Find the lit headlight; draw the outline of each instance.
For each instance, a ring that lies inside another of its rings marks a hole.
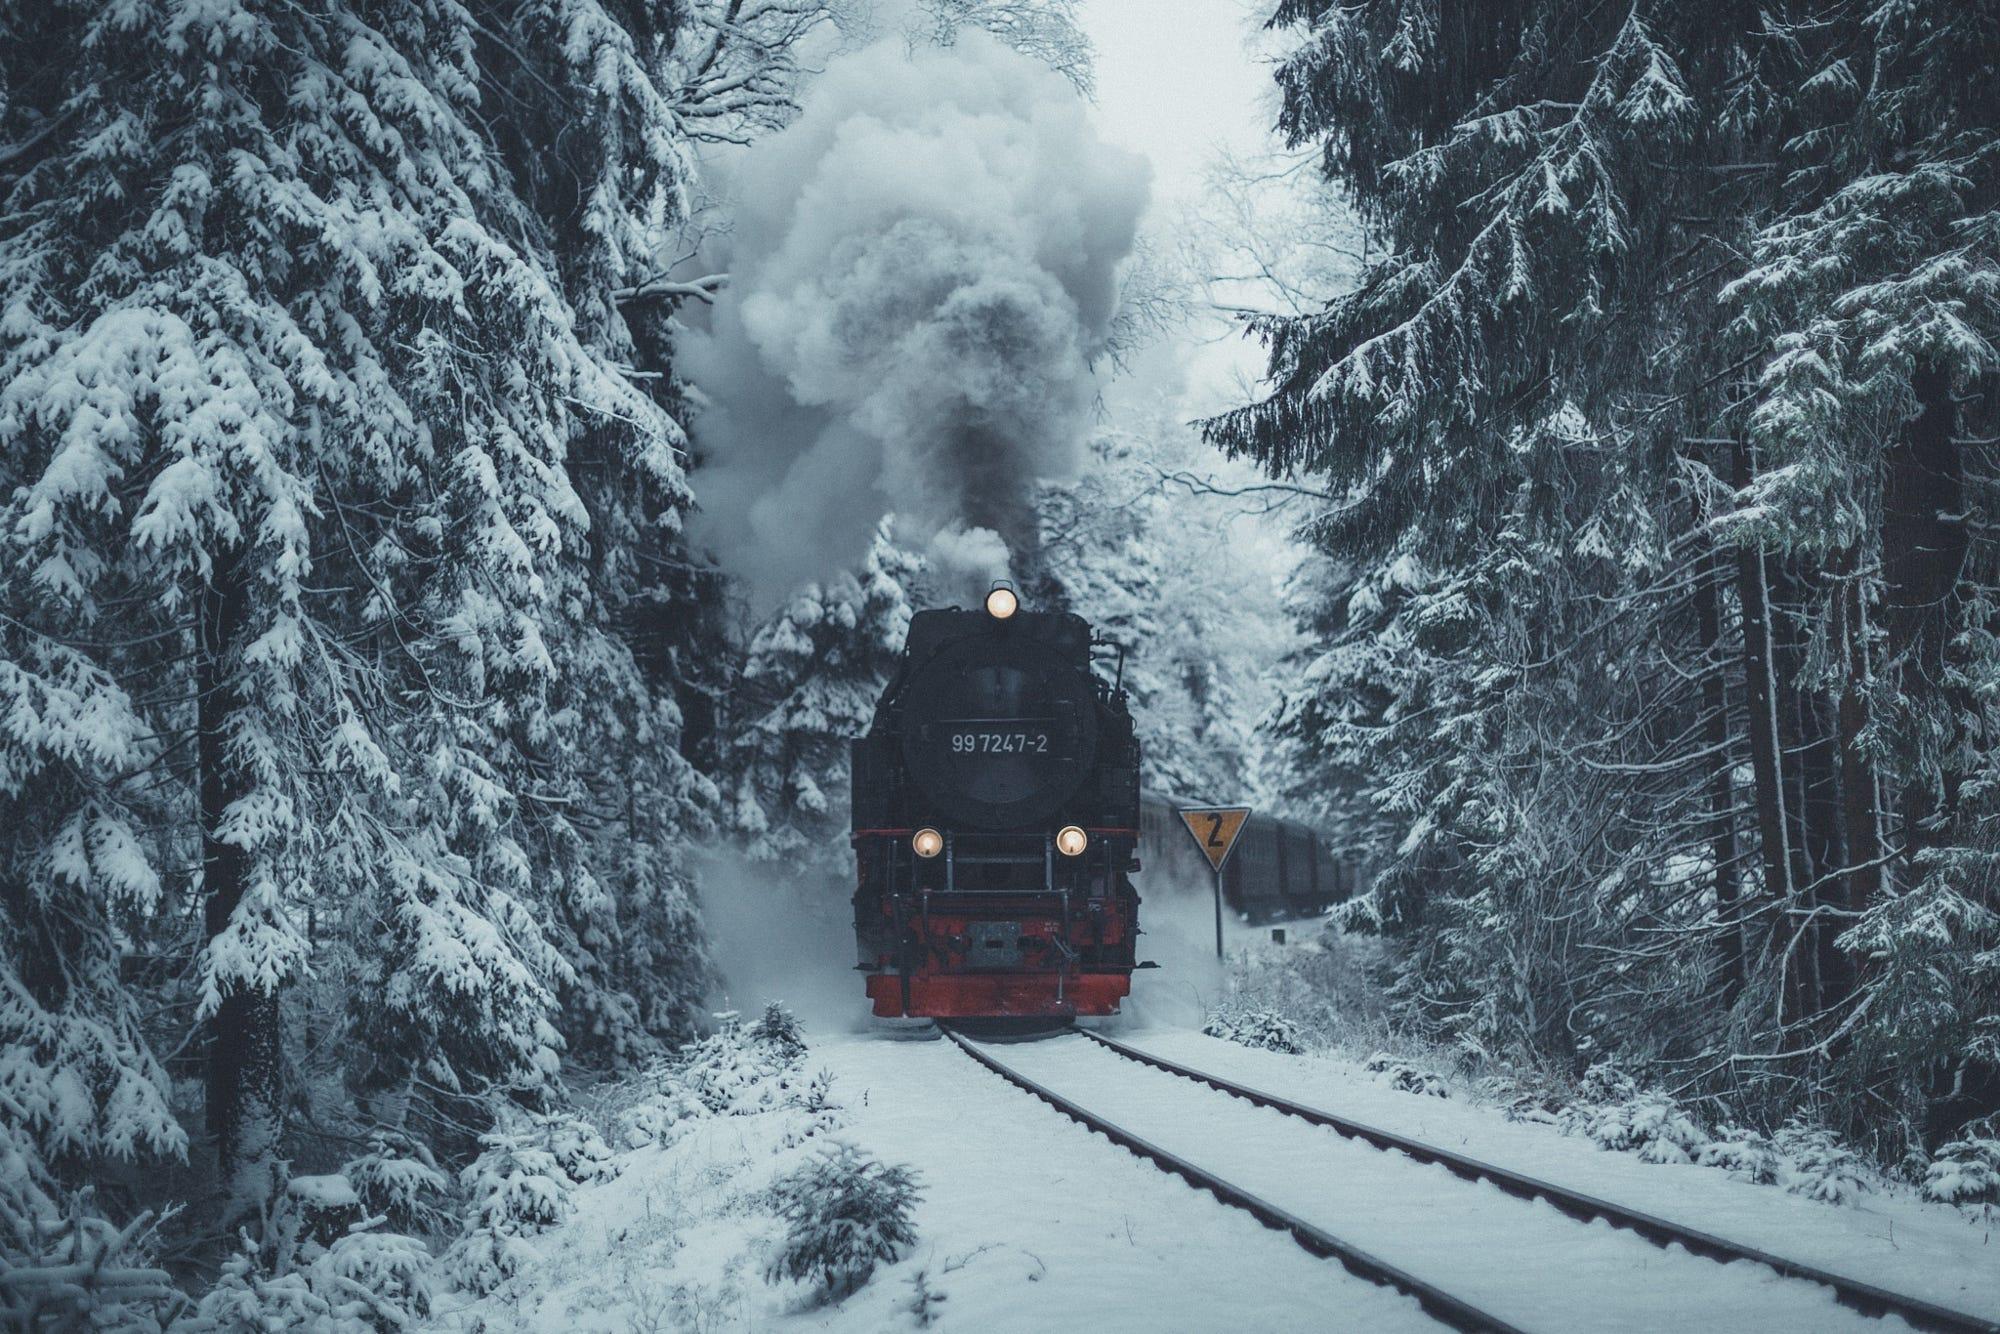
[[[918,856],[926,859],[935,857],[942,851],[944,844],[943,836],[935,829],[926,827],[916,831],[912,838],[912,847]]]
[[[1087,850],[1088,838],[1082,827],[1071,825],[1062,828],[1056,835],[1055,846],[1059,852],[1068,857],[1079,857]]]
[[[1011,588],[1004,586],[997,586],[988,593],[985,602],[985,608],[991,616],[998,620],[1008,619],[1018,610],[1019,602],[1017,594]]]

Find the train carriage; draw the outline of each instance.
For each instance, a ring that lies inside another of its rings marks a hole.
[[[1333,855],[1318,831],[1301,822],[1253,812],[1241,831],[1223,874],[1223,896],[1226,907],[1245,921],[1259,923],[1315,916],[1352,896],[1357,886],[1352,868]],[[1210,892],[1210,867],[1184,828],[1176,810],[1206,802],[1182,800],[1149,790],[1142,792],[1140,824],[1144,867],[1138,882],[1146,894]]]

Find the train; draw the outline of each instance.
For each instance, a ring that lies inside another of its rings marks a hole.
[[[1259,924],[1317,917],[1361,889],[1358,867],[1335,853],[1318,830],[1300,821],[1253,812],[1238,834],[1222,873],[1224,906],[1242,921]],[[1145,869],[1139,881],[1147,896],[1196,893],[1206,898],[1212,891],[1210,866],[1184,827],[1177,811],[1191,805],[1204,805],[1151,790],[1141,790],[1140,839]]]
[[[1161,859],[1146,883],[1165,889],[1188,882],[1176,854],[1207,870],[1165,796],[1141,792],[1141,747],[1123,680],[1124,647],[1099,637],[1085,619],[1067,611],[1029,611],[1012,588],[1001,583],[978,608],[933,608],[912,615],[904,646],[864,735],[851,741],[851,841],[857,869],[853,901],[857,962],[873,1012],[879,1018],[1051,1020],[1117,1014],[1138,970],[1155,966],[1138,958],[1140,842],[1145,838]],[[1257,819],[1247,826],[1224,879],[1231,906],[1251,921],[1307,916],[1352,891],[1352,882],[1309,829],[1293,822]]]
[[[865,735],[852,741],[852,843],[856,859],[855,930],[867,995],[877,1017],[1044,1018],[1117,1013],[1137,967],[1138,897],[1131,880],[1139,837],[1140,749],[1122,679],[1122,649],[1098,638],[1084,619],[1067,611],[1028,611],[1012,588],[996,584],[979,609],[930,609],[912,615],[904,647]]]

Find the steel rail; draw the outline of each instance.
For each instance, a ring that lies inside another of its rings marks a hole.
[[[1489,1331],[1493,1334],[1525,1334],[1516,1327],[1381,1259],[1198,1166],[1130,1132],[1017,1071],[953,1029],[939,1025],[948,1038],[987,1069],[1075,1121],[1199,1189],[1206,1189],[1224,1204],[1244,1210],[1271,1229],[1288,1232],[1299,1246],[1317,1257],[1335,1259],[1357,1276],[1398,1290],[1416,1300],[1424,1311],[1442,1323],[1463,1331]]]
[[[1842,1304],[1874,1317],[1894,1313],[1915,1326],[1958,1334],[2000,1334],[1999,1323],[1773,1254],[1637,1210],[1251,1087],[1156,1055],[1090,1030],[1079,1028],[1072,1030],[1127,1058],[1272,1110],[1321,1126],[1385,1151],[1397,1151],[1423,1163],[1439,1165],[1466,1180],[1484,1180],[1521,1199],[1541,1198],[1560,1211],[1579,1220],[1598,1219],[1630,1230],[1661,1247],[1677,1243],[1692,1253],[1722,1262],[1745,1260],[1769,1267],[1782,1275],[1831,1287]]]

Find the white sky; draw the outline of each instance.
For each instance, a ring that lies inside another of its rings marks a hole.
[[[1243,159],[1257,158],[1280,147],[1273,125],[1278,100],[1269,65],[1257,50],[1277,45],[1261,28],[1274,0],[1084,0],[1079,15],[1096,48],[1096,103],[1099,131],[1109,140],[1149,158],[1155,171],[1150,229],[1160,239],[1179,233],[1184,212],[1199,203],[1208,169],[1221,149]],[[1159,355],[1177,367],[1176,416],[1184,421],[1245,403],[1264,367],[1264,349],[1218,315],[1183,331]],[[1262,594],[1247,594],[1266,609],[1273,656],[1289,648],[1291,627],[1278,610],[1279,589],[1299,554],[1289,535],[1291,516],[1259,517],[1245,510],[1231,522],[1232,546],[1223,562],[1236,578],[1263,583]],[[1253,480],[1255,468],[1213,456],[1204,472],[1231,481]],[[1270,703],[1268,691],[1245,682],[1244,704],[1255,714]],[[1161,387],[1160,377],[1150,367],[1137,375],[1140,384]],[[1194,503],[1232,505],[1226,499]]]
[[[1156,172],[1156,195],[1167,205],[1197,193],[1202,171],[1218,145],[1253,154],[1274,142],[1268,127],[1276,104],[1269,70],[1249,48],[1270,6],[1269,0],[1086,0],[1079,15],[1096,46],[1097,105],[1105,136],[1152,159]]]
[[[1097,119],[1104,137],[1150,159],[1154,169],[1153,230],[1170,235],[1181,211],[1199,202],[1204,176],[1219,149],[1252,158],[1278,146],[1272,127],[1277,98],[1268,64],[1254,51],[1271,0],[1085,0],[1079,15],[1096,48]],[[1190,333],[1179,357],[1186,379],[1184,405],[1187,416],[1205,415],[1243,401],[1246,383],[1262,370],[1262,351],[1219,323]]]

